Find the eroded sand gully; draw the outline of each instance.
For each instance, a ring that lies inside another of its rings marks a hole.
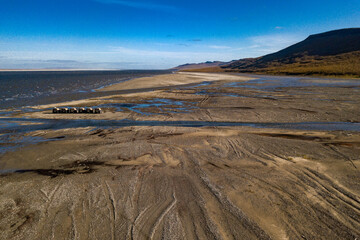
[[[190,127],[133,126],[118,128],[76,128],[53,130],[39,130],[23,133],[28,137],[37,137],[57,141],[45,141],[6,152],[0,158],[2,173],[0,177],[0,229],[2,239],[200,239],[355,239],[360,237],[360,132],[269,129],[242,127]],[[100,119],[167,120],[244,121],[252,122],[355,121],[359,118],[360,97],[356,88],[327,87],[278,89],[264,92],[257,89],[230,87],[229,81],[241,81],[232,79],[205,83],[199,86],[171,87],[153,92],[115,95],[81,102],[77,105],[90,105],[112,104],[103,115],[51,115],[45,106],[39,106],[40,111],[23,114],[28,117],[41,118],[96,118]]]

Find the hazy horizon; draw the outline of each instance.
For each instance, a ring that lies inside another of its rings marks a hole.
[[[304,39],[309,35],[342,28],[360,27],[360,1],[350,0],[345,2],[320,0],[315,2],[309,0],[288,2],[259,0],[250,2],[225,0],[221,2],[212,0],[170,2],[163,0],[142,1],[110,0],[80,0],[76,1],[62,0],[47,1],[41,0],[27,1],[15,0],[1,2],[0,15],[0,69],[167,69],[182,64],[209,61],[227,61],[249,57],[256,57],[274,52]]]

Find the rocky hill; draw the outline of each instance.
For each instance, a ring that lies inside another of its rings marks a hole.
[[[206,61],[208,62],[198,63],[189,63],[178,66],[172,69],[175,70],[185,70],[196,69],[203,68],[216,67],[229,64],[229,62],[213,61]]]
[[[216,71],[253,73],[268,74],[303,75],[341,76],[352,77],[360,77],[360,28],[352,28],[346,29],[336,30],[318,34],[312,35],[300,42],[275,53],[256,58],[241,59],[217,66],[212,66],[202,67],[201,71]]]

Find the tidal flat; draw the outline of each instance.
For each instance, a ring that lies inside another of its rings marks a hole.
[[[16,111],[5,109],[0,118],[0,239],[360,239],[360,80],[200,73],[176,73],[132,79],[97,90],[100,94],[87,99],[67,100],[54,104],[32,106]],[[101,114],[51,114],[53,107],[100,107],[105,111]]]

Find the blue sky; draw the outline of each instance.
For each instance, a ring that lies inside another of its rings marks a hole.
[[[13,68],[73,68],[96,69],[158,69],[169,68],[183,63],[219,60],[226,61],[248,57],[256,57],[276,51],[302,40],[311,34],[342,28],[360,27],[360,0],[271,0],[183,0],[179,1],[163,0],[24,0],[0,0],[0,69]]]

